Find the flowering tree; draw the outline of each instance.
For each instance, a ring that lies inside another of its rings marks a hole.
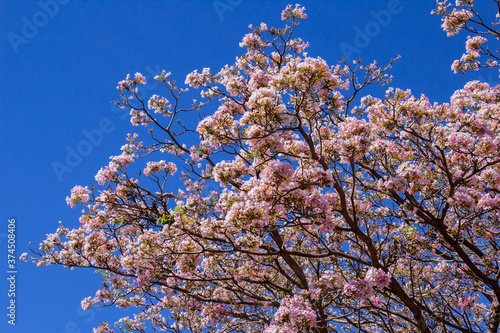
[[[100,186],[75,186],[67,200],[72,207],[81,203],[85,208],[78,228],[70,230],[62,225],[49,236],[30,259],[42,266],[53,264],[97,269],[103,277],[103,287],[81,303],[83,308],[113,306],[139,309],[133,318],[126,317],[113,325],[103,323],[94,332],[136,331],[253,332],[497,332],[500,320],[500,88],[474,81],[454,93],[449,103],[437,104],[399,89],[388,89],[383,98],[359,95],[367,86],[391,82],[387,72],[392,62],[382,68],[375,62],[364,67],[359,61],[330,66],[322,59],[303,53],[308,44],[292,35],[299,21],[307,17],[303,8],[287,6],[281,17],[291,25],[278,29],[261,24],[244,37],[240,45],[248,51],[233,64],[213,73],[208,68],[188,74],[186,84],[193,88],[202,88],[202,103],[194,100],[189,108],[181,107],[184,90],[168,79],[170,73],[163,72],[154,78],[164,84],[168,98],[154,95],[146,102],[136,94],[146,79],[138,73],[119,82],[120,107],[130,109],[131,124],[147,126],[150,135],[140,142],[137,134],[129,135],[120,155],[112,157],[108,166],[98,172],[96,179]],[[451,10],[441,2],[435,12],[444,18],[443,28],[452,35],[462,28],[481,35],[470,23],[485,25],[473,10],[472,1],[457,1],[457,9]],[[215,102],[218,106],[214,113],[202,118],[195,129],[177,121],[181,115],[209,109]],[[495,59],[495,55],[483,46],[482,35],[468,40],[468,55],[477,52]],[[460,60],[454,67],[461,71],[478,68],[477,57]],[[173,193],[168,185],[172,176],[180,173],[185,185]]]

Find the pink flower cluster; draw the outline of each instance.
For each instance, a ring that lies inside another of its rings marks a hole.
[[[117,89],[121,90],[132,91],[136,92],[137,91],[131,88],[133,85],[140,84],[146,84],[146,80],[144,76],[140,73],[136,72],[134,78],[135,79],[131,79],[130,74],[127,74],[126,79],[119,82],[117,88]]]
[[[391,274],[387,273],[385,273],[382,269],[378,269],[371,267],[367,272],[365,276],[365,280],[369,282],[372,286],[381,289],[388,287],[391,281]]]
[[[216,164],[213,170],[212,174],[215,181],[220,182],[224,184],[228,184],[227,181],[236,179],[248,173],[248,167],[241,158],[238,158],[233,161],[222,161]]]
[[[448,36],[452,36],[457,34],[469,20],[473,17],[473,13],[467,10],[460,9],[462,10],[454,10],[443,18],[443,23],[441,26],[445,32],[446,31]]]
[[[250,48],[253,48],[258,49],[263,48],[267,45],[258,34],[254,33],[249,33],[244,36],[242,40],[239,44],[240,47],[244,47],[246,46]]]
[[[110,157],[113,162],[121,166],[126,166],[134,162],[134,158],[131,155],[124,152],[121,155],[115,156]]]
[[[474,52],[478,52],[476,51],[480,50],[482,44],[488,41],[487,40],[485,37],[479,36],[475,36],[471,38],[470,36],[467,37],[466,46],[466,51],[469,53]]]
[[[374,294],[373,287],[381,289],[386,288],[390,284],[391,280],[391,276],[389,273],[385,273],[382,269],[376,269],[372,267],[367,271],[364,280],[353,280],[344,286],[343,291],[346,296],[362,301],[366,299],[371,298]]]
[[[348,297],[354,298],[360,301],[367,299],[373,296],[373,287],[368,281],[364,280],[358,281],[360,280],[352,280],[343,287],[343,293]]]
[[[309,48],[310,44],[308,42],[304,42],[301,38],[297,38],[297,39],[292,40],[289,45],[291,49],[299,53],[303,53],[308,46]]]
[[[85,203],[89,202],[90,198],[90,191],[86,186],[84,187],[77,185],[71,191],[71,196],[66,198],[66,203],[72,207],[70,208],[74,208],[76,203]]]
[[[469,35],[466,44],[466,53],[462,55],[461,60],[455,60],[452,65],[451,68],[455,73],[459,72],[464,73],[468,70],[478,70],[480,66],[479,61],[477,60],[480,56],[480,51],[483,43],[487,42],[487,39],[481,36],[476,36],[472,37],[472,39]]]
[[[130,120],[131,124],[134,126],[142,125],[147,127],[150,122],[152,121],[148,115],[143,111],[140,111],[135,109],[131,109],[130,113],[129,113],[131,117]]]
[[[212,80],[212,76],[210,72],[210,68],[203,68],[202,73],[198,73],[196,69],[191,73],[187,75],[185,82],[185,84],[186,84],[196,89],[201,85],[202,86],[209,84]]]
[[[457,305],[460,310],[465,311],[471,309],[476,303],[480,301],[480,298],[478,294],[473,295],[475,296],[468,296],[461,298],[458,299]]]
[[[228,138],[236,137],[238,123],[235,119],[233,112],[229,108],[221,106],[212,116],[207,116],[201,121],[200,121],[196,130],[201,136],[203,139],[198,149],[195,149],[197,153],[201,152],[203,156],[206,150],[217,147],[221,144],[228,142]]]
[[[156,173],[160,171],[165,171],[166,173],[170,172],[172,176],[173,175],[174,175],[177,170],[176,166],[174,163],[170,162],[167,163],[163,160],[161,160],[157,162],[147,162],[147,166],[146,167],[143,171],[146,176],[148,176],[152,173]]]
[[[149,99],[148,104],[148,108],[154,110],[155,113],[159,113],[163,115],[170,115],[169,108],[170,110],[171,106],[166,98],[158,96],[159,95],[154,95]]]
[[[251,109],[268,108],[273,108],[277,104],[279,104],[280,99],[279,95],[277,95],[273,89],[265,87],[257,89],[253,92],[249,99],[247,103],[247,107]]]
[[[281,19],[283,20],[287,20],[291,21],[295,18],[304,19],[308,17],[306,13],[305,12],[305,7],[299,7],[301,6],[297,3],[293,9],[291,5],[287,5],[287,7],[282,11],[281,15]]]
[[[351,158],[355,161],[364,156],[370,147],[371,140],[371,124],[366,122],[364,119],[359,119],[352,117],[348,117],[339,125],[337,134],[331,142],[332,146],[340,153],[342,162],[348,162]]]
[[[107,166],[103,169],[102,167],[95,176],[95,179],[98,183],[99,185],[103,185],[107,182],[111,181],[115,175],[118,170],[116,163],[109,163],[111,164]]]
[[[252,73],[251,74],[251,78],[248,84],[248,88],[252,91],[262,87],[266,87],[272,79],[272,76],[260,69],[258,69]]]
[[[237,96],[242,94],[246,92],[246,86],[244,81],[244,77],[240,75],[231,75],[232,68],[226,67],[221,70],[222,77],[220,79],[220,83],[224,85],[231,96]]]
[[[102,167],[95,176],[96,181],[101,185],[107,182],[112,181],[114,177],[120,168],[120,167],[124,167],[134,162],[133,156],[124,152],[120,155],[116,156],[110,156],[111,162],[103,169]]]
[[[171,72],[167,72],[164,70],[163,69],[160,75],[156,75],[154,78],[155,80],[159,82],[163,81],[171,75]]]
[[[305,328],[312,327],[316,327],[316,314],[309,302],[299,295],[292,296],[294,297],[287,296],[283,299],[277,312],[275,313],[273,322],[264,331],[264,333],[277,333],[286,332],[291,333],[298,332],[303,332]]]
[[[93,329],[93,333],[114,333],[114,330],[110,328],[109,323],[101,323],[99,327]]]

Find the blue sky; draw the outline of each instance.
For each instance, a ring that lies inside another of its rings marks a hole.
[[[118,155],[127,133],[135,130],[121,109],[114,109],[109,102],[119,98],[115,86],[129,73],[142,72],[149,81],[164,68],[180,83],[191,70],[207,67],[217,70],[245,51],[238,46],[250,23],[281,26],[280,13],[289,1],[215,0],[198,1],[66,0],[16,1],[0,0],[0,89],[2,118],[1,125],[1,180],[0,267],[3,277],[0,283],[1,307],[0,332],[70,333],[89,332],[103,320],[115,321],[125,313],[114,309],[81,311],[79,303],[82,299],[93,294],[100,287],[100,277],[91,270],[78,269],[73,271],[54,266],[39,268],[33,264],[16,263],[16,326],[7,324],[8,289],[7,247],[8,219],[16,219],[16,255],[26,252],[29,246],[36,248],[46,235],[55,231],[60,220],[68,227],[78,226],[79,210],[66,206],[65,199],[73,185],[93,185],[95,172],[108,163],[110,155]],[[303,0],[309,16],[298,28],[296,36],[310,42],[309,55],[320,56],[333,66],[345,54],[342,50],[355,50],[352,56],[384,64],[391,58],[401,55],[391,72],[395,78],[391,86],[412,90],[415,95],[426,94],[431,101],[446,102],[454,90],[461,88],[466,81],[480,78],[496,85],[500,79],[490,72],[474,72],[465,76],[453,74],[449,66],[464,52],[465,32],[451,39],[440,29],[440,18],[429,14],[435,4],[435,0],[366,0],[352,1],[330,0]],[[146,94],[163,93],[159,88],[148,84]],[[372,93],[381,97],[381,89]]]

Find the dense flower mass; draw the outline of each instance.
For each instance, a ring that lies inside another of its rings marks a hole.
[[[73,207],[80,203],[84,208],[78,229],[59,228],[42,242],[33,257],[22,256],[42,266],[91,267],[103,277],[103,287],[82,301],[82,308],[115,306],[136,311],[113,324],[103,323],[94,332],[139,332],[154,331],[303,333],[352,332],[498,332],[500,320],[500,87],[473,80],[457,90],[447,103],[432,103],[424,95],[414,96],[410,90],[388,88],[383,96],[360,95],[374,85],[389,84],[391,62],[383,68],[377,62],[329,65],[326,60],[304,53],[308,43],[292,36],[299,21],[307,17],[303,6],[287,6],[280,17],[291,25],[277,30],[262,23],[243,38],[244,54],[217,72],[208,68],[188,74],[184,84],[201,90],[201,101],[183,102],[184,88],[177,87],[165,71],[154,78],[164,86],[167,97],[155,94],[144,101],[137,93],[137,85],[146,83],[140,73],[119,82],[120,107],[130,109],[132,124],[148,127],[145,141],[130,133],[120,155],[111,157],[109,164],[94,177],[100,186],[75,186],[66,201]],[[455,2],[457,9],[439,1],[436,14],[443,16],[443,27],[450,36],[478,21],[472,0]],[[459,61],[455,69],[462,72],[477,65],[478,54],[491,57],[485,50],[486,37],[473,35],[466,43],[468,58]],[[189,117],[203,116],[196,126],[178,120],[187,113]]]
[[[316,314],[309,303],[302,296],[298,295],[291,298],[287,296],[284,298],[279,308],[275,314],[274,319],[268,327],[264,331],[264,333],[283,333],[287,332],[291,333],[296,332],[303,332],[305,327],[316,327]]]

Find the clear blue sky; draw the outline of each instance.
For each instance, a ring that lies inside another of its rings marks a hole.
[[[289,1],[211,0],[202,1],[62,0],[20,1],[0,0],[0,47],[1,145],[0,266],[2,277],[0,284],[0,333],[67,333],[90,332],[102,320],[116,321],[123,313],[114,309],[78,311],[81,299],[93,294],[100,285],[100,277],[91,270],[78,269],[73,271],[59,267],[38,268],[34,264],[17,263],[16,286],[16,326],[8,325],[7,237],[9,217],[16,220],[16,256],[27,251],[29,241],[35,249],[48,233],[54,232],[60,220],[68,227],[77,227],[79,211],[66,205],[65,200],[74,184],[93,185],[95,172],[108,163],[109,156],[118,155],[127,133],[135,130],[127,119],[110,106],[110,102],[118,97],[115,87],[128,73],[142,72],[151,81],[153,74],[166,68],[180,83],[191,70],[207,67],[217,70],[245,51],[237,46],[250,23],[257,25],[261,22],[281,27],[280,13]],[[450,68],[452,61],[460,57],[467,34],[463,32],[454,38],[447,38],[440,28],[440,18],[429,14],[435,4],[435,0],[360,0],[356,1],[332,0],[302,0],[309,17],[297,28],[297,35],[310,42],[309,55],[322,57],[333,66],[343,55],[342,48],[356,48],[355,56],[385,64],[391,57],[402,56],[391,71],[395,78],[391,86],[411,89],[417,95],[424,93],[433,101],[446,102],[453,91],[463,86],[466,81],[481,78],[495,84],[500,79],[488,72],[475,72],[465,76],[453,74]],[[91,144],[84,134],[102,131],[102,140],[97,135]],[[69,150],[87,155],[66,161]],[[55,172],[54,166],[66,165],[64,171]],[[163,92],[150,86],[149,94]],[[358,31],[366,31],[370,34],[363,39]]]

